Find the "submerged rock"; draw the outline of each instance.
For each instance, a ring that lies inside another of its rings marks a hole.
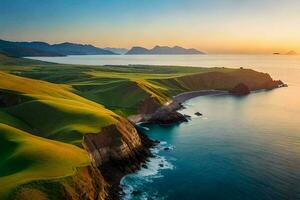
[[[160,141],[159,140],[155,140],[153,141],[154,145],[160,144]]]
[[[239,83],[239,84],[234,87],[234,88],[229,91],[231,94],[239,96],[248,95],[250,92],[250,90],[248,86],[243,83]]]
[[[146,169],[148,169],[148,166],[146,164],[142,164],[142,167]]]
[[[169,151],[171,149],[168,147],[163,148],[164,151]]]
[[[198,116],[202,116],[203,114],[199,112],[196,112],[195,115]]]

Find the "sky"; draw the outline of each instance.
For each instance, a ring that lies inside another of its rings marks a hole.
[[[129,48],[133,46],[142,46],[150,48],[156,45],[162,45],[173,46],[177,45],[189,48],[195,48],[210,53],[261,53],[284,52],[292,50],[300,52],[300,0],[294,0],[0,0],[0,39],[16,41],[45,41],[51,43],[70,42],[92,44],[98,47],[122,47]]]

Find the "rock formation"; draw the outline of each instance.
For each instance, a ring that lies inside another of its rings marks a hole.
[[[101,133],[97,134],[86,134],[83,141],[83,145],[89,154],[90,157],[98,168],[103,176],[105,181],[111,186],[107,190],[108,195],[113,199],[117,199],[118,197],[119,188],[118,186],[121,179],[125,174],[131,173],[139,169],[142,164],[151,154],[149,149],[153,144],[153,142],[145,136],[141,134],[139,134],[135,128],[131,123],[124,119],[120,119],[120,122],[118,124],[109,126],[102,129]]]
[[[248,86],[243,83],[240,83],[237,85],[229,91],[230,93],[234,95],[241,96],[246,95],[250,93],[250,90]]]

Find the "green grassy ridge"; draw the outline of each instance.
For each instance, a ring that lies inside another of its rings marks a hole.
[[[17,105],[11,106],[2,110],[8,114],[27,124],[31,129],[31,133],[37,135],[51,139],[59,140],[65,142],[79,145],[82,138],[82,134],[89,133],[97,133],[101,131],[101,128],[116,123],[118,115],[106,109],[102,106],[92,101],[88,100],[73,93],[71,87],[64,85],[59,85],[46,82],[19,77],[0,72],[0,89],[9,90],[16,93],[16,95],[23,95],[31,98],[29,101],[21,102]]]
[[[0,152],[0,169],[13,170],[9,172],[4,170],[0,176],[0,185],[7,184],[6,189],[0,189],[0,196],[16,187],[13,183],[22,184],[21,179],[26,181],[57,178],[70,175],[70,170],[60,170],[59,165],[76,167],[80,165],[78,160],[74,160],[72,155],[66,159],[48,159],[46,164],[52,167],[48,176],[42,173],[48,171],[47,165],[37,165],[40,171],[36,170],[35,163],[44,156],[49,157],[54,147],[53,152],[58,154],[65,149],[75,153],[83,150],[75,146],[80,146],[83,134],[90,133],[99,133],[103,127],[117,123],[120,115],[125,116],[136,114],[140,103],[146,99],[152,97],[162,104],[168,102],[172,96],[189,91],[211,89],[230,89],[240,82],[246,82],[253,89],[258,88],[266,79],[271,78],[267,74],[259,73],[252,70],[220,68],[202,68],[167,66],[89,66],[53,64],[19,58],[12,58],[1,55],[0,60],[0,93],[14,94],[21,99],[14,105],[0,107],[0,138],[5,151]],[[9,157],[14,156],[21,146],[29,149],[32,154],[20,151],[21,159],[17,157],[15,161],[21,169],[10,168]],[[88,156],[79,153],[81,159],[85,160]],[[24,180],[20,175],[24,173],[29,176]],[[37,143],[45,144],[48,152]],[[12,138],[8,138],[9,133]],[[33,160],[25,160],[31,158]]]
[[[77,167],[80,167],[90,165],[90,161],[86,152],[78,147],[71,145],[35,136],[15,128],[2,123],[0,123],[0,145],[4,150],[0,151],[0,199],[6,199],[11,191],[20,185],[34,180],[49,179],[73,175]]]
[[[230,90],[237,84],[241,82],[245,82],[249,85],[251,89],[257,89],[262,83],[261,75],[265,76],[265,74],[246,69],[214,68],[185,67],[171,66],[155,66],[139,65],[117,66],[91,66],[54,64],[50,66],[45,64],[28,71],[14,71],[11,73],[18,73],[18,75],[47,81],[55,83],[61,83],[66,84],[74,88],[73,92],[85,98],[103,105],[109,109],[121,115],[126,116],[137,113],[140,102],[151,97],[155,99],[160,103],[163,104],[169,101],[171,97],[180,93],[189,91],[211,89]]]
[[[4,149],[0,153],[0,185],[6,185],[0,189],[0,199],[5,199],[10,192],[20,185],[34,180],[47,179],[58,179],[56,178],[72,175],[76,167],[91,164],[86,152],[80,148],[69,144],[74,144],[80,147],[83,134],[88,133],[99,133],[102,127],[117,123],[119,116],[100,105],[84,98],[73,93],[73,89],[66,85],[60,85],[22,77],[0,72],[0,87],[1,95],[10,95],[14,94],[16,98],[22,97],[13,105],[4,106],[0,107],[0,146]]]

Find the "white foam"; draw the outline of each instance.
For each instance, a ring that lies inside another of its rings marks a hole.
[[[149,199],[149,194],[147,194],[147,191],[141,192],[137,198],[134,198],[133,195],[134,191],[139,191],[139,187],[140,189],[143,185],[143,182],[153,182],[153,180],[158,178],[162,178],[164,176],[160,173],[162,169],[163,170],[170,170],[174,169],[174,167],[171,162],[170,162],[163,156],[158,155],[160,151],[167,147],[171,150],[173,149],[173,146],[168,146],[167,142],[163,141],[158,144],[158,145],[151,149],[151,151],[154,156],[149,159],[150,160],[146,162],[146,168],[143,167],[138,171],[136,173],[130,174],[124,177],[121,181],[122,192],[121,197],[122,200],[141,199],[145,199],[145,200]],[[151,196],[151,199],[153,199],[153,196]],[[163,198],[158,198],[161,199]]]
[[[153,158],[150,158],[146,165],[147,165],[147,168],[143,168],[137,172],[138,177],[139,176],[144,176],[142,177],[149,176],[153,176],[158,174],[159,172],[159,170],[166,169],[172,169],[175,167],[172,164],[167,161],[165,157],[159,156],[157,156]]]

